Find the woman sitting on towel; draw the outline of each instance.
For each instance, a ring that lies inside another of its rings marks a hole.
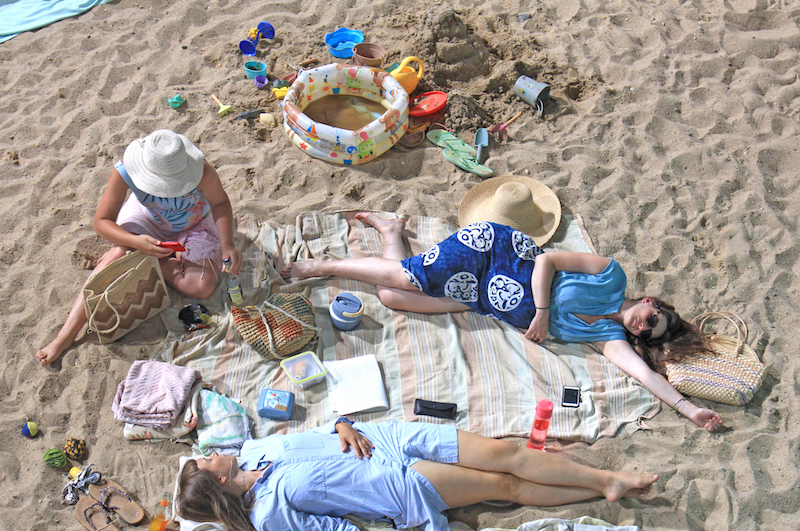
[[[146,254],[159,258],[164,280],[177,291],[190,298],[201,299],[209,297],[215,290],[223,259],[230,259],[232,273],[238,273],[241,263],[241,253],[234,248],[232,206],[215,169],[206,161],[202,152],[187,137],[168,130],[159,130],[128,145],[121,160],[112,171],[94,218],[95,231],[114,246],[101,257],[94,271],[98,271],[125,255],[128,250],[139,250]],[[52,363],[71,345],[87,321],[83,304],[83,297],[79,294],[63,326],[55,339],[35,355],[44,364]],[[185,247],[185,252],[176,252],[159,244],[176,240]],[[132,192],[126,201],[128,189]]]
[[[180,517],[195,521],[224,523],[228,531],[301,529],[357,531],[357,527],[341,517],[350,514],[369,520],[391,520],[396,528],[421,527],[429,531],[450,529],[443,510],[491,500],[505,500],[524,505],[555,506],[601,497],[614,501],[624,497],[644,497],[658,475],[601,471],[546,452],[529,450],[509,441],[491,439],[443,425],[391,421],[377,424],[360,423],[341,418],[306,433],[273,436],[244,442],[239,463],[235,457],[215,454],[186,463],[180,475],[177,510]]]
[[[709,350],[704,337],[693,325],[681,319],[672,306],[656,298],[629,299],[625,295],[627,279],[619,264],[612,259],[588,253],[562,252],[544,253],[541,247],[555,234],[560,218],[560,206],[554,192],[536,180],[524,177],[506,176],[483,181],[466,195],[459,211],[459,221],[463,228],[421,255],[407,258],[402,239],[405,222],[400,219],[384,220],[371,213],[357,214],[357,219],[377,229],[384,237],[384,256],[333,261],[312,260],[293,263],[284,270],[283,277],[340,276],[376,284],[381,302],[392,309],[426,313],[439,313],[472,310],[492,316],[525,330],[525,337],[537,342],[544,341],[548,333],[559,340],[597,343],[606,358],[641,383],[655,395],[699,426],[712,431],[722,426],[722,419],[714,410],[696,407],[671,386],[663,375],[664,361],[676,361],[689,354]]]

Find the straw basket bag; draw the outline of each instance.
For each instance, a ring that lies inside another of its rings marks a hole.
[[[260,308],[249,306],[245,308],[233,307],[232,312],[237,329],[245,341],[263,356],[269,359],[283,359],[298,351],[313,339],[319,329],[315,325],[314,310],[309,300],[301,294],[293,293],[278,293],[269,297]]]
[[[138,251],[129,253],[90,276],[83,288],[82,292],[89,330],[94,331],[102,342],[113,342],[136,328],[142,323],[168,307],[171,303],[158,259]]]
[[[702,331],[709,319],[720,318],[728,320],[737,330],[737,337],[713,334],[706,335],[716,355],[705,354],[689,356],[676,363],[666,363],[666,378],[681,393],[690,396],[733,405],[744,405],[750,401],[763,382],[765,374],[765,367],[751,347],[746,342],[748,332],[746,324],[739,316],[731,312],[708,312],[696,316],[693,321]]]

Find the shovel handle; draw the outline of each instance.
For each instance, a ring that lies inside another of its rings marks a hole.
[[[499,131],[501,131],[508,127],[508,126],[522,116],[523,112],[524,111],[520,111],[514,116],[509,120],[502,125],[499,129]]]
[[[211,97],[221,108],[223,105],[219,99],[214,95],[212,93]]]

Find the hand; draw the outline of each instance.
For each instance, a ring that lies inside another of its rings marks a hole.
[[[526,338],[539,343],[543,342],[546,338],[549,327],[549,310],[537,310],[537,312],[524,335]]]
[[[712,432],[723,426],[723,422],[720,415],[716,412],[712,410],[703,408],[698,408],[688,417],[698,426],[704,428],[711,432]]]
[[[242,263],[242,253],[232,247],[223,247],[221,251],[222,256],[223,260],[230,258],[231,262],[230,269],[230,273],[237,275],[241,269]]]
[[[146,235],[134,235],[134,247],[139,250],[148,255],[157,257],[159,259],[171,256],[173,252],[171,249],[159,246],[159,240]]]
[[[335,429],[339,436],[340,441],[342,445],[342,450],[345,454],[351,446],[359,459],[365,456],[371,458],[371,450],[375,446],[364,435],[345,422],[336,423]]]

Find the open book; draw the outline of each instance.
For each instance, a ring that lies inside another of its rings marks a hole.
[[[328,394],[332,401],[332,407],[340,415],[361,412],[374,412],[389,409],[388,402],[377,358],[373,354],[342,360],[326,361]]]

